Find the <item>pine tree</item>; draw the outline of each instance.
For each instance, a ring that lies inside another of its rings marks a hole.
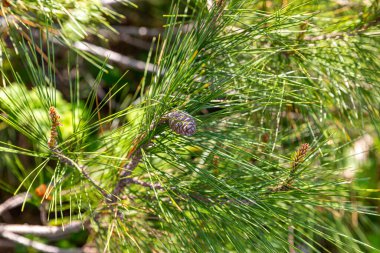
[[[91,35],[96,37],[101,26],[112,29],[106,18],[116,19],[122,16],[100,3],[92,4],[88,1],[18,1],[2,0],[3,37],[1,42],[0,147],[2,176],[0,186],[4,191],[17,195],[0,205],[0,214],[15,203],[25,209],[32,205],[39,207],[46,225],[37,227],[0,224],[0,236],[45,252],[80,252],[80,249],[64,249],[37,242],[42,238],[54,238],[84,230],[88,231],[88,244],[95,243],[98,252],[361,252],[378,251],[363,231],[378,220],[378,195],[365,195],[379,190],[358,184],[368,179],[347,175],[350,159],[346,151],[367,136],[372,140],[377,138],[379,122],[380,40],[380,6],[377,1],[261,1],[233,0],[172,2],[170,9],[166,11],[165,31],[153,39],[141,80],[133,96],[124,95],[133,84],[125,83],[122,74],[99,101],[102,81],[110,70],[113,57],[102,59],[96,56],[95,47],[84,40]],[[89,90],[81,77],[87,75],[83,61],[95,67],[98,73]],[[58,53],[67,50],[63,68]],[[6,176],[19,182],[8,182]]]

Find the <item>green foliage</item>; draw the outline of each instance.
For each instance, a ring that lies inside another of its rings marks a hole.
[[[264,1],[265,9],[261,11],[262,1],[221,1],[208,10],[202,0],[187,5],[183,12],[174,3],[168,16],[165,33],[156,39],[158,49],[150,52],[148,59],[156,65],[156,71],[152,75],[145,72],[133,101],[108,113],[103,111],[129,84],[110,90],[102,101],[97,102],[97,93],[104,71],[102,67],[86,99],[81,96],[80,72],[69,85],[70,101],[64,101],[56,86],[54,65],[44,63],[43,56],[36,52],[36,46],[21,39],[17,46],[32,81],[33,90],[21,80],[16,69],[2,71],[4,81],[0,96],[1,120],[28,139],[29,147],[18,147],[7,140],[0,142],[0,151],[34,157],[35,168],[11,167],[10,171],[17,176],[24,190],[33,189],[43,182],[53,187],[49,210],[54,216],[56,225],[76,219],[90,220],[98,246],[106,251],[145,252],[280,252],[304,250],[310,252],[377,252],[370,239],[364,235],[361,226],[379,214],[372,208],[351,200],[358,190],[358,200],[373,199],[371,206],[378,205],[378,191],[375,185],[364,185],[363,194],[360,182],[374,184],[367,180],[352,183],[353,178],[345,177],[348,148],[365,133],[375,136],[378,130],[380,65],[379,50],[379,6],[376,1],[369,5],[353,2],[353,7],[337,11],[335,2],[294,1],[280,8],[278,2]],[[48,109],[54,104],[62,118],[58,147],[64,155],[84,167],[101,188],[110,194],[119,179],[118,175],[134,151],[142,147],[142,160],[132,172],[132,177],[161,187],[146,187],[140,184],[129,184],[114,206],[120,215],[116,215],[102,194],[75,166],[63,162],[46,146],[49,127]],[[187,112],[197,123],[197,134],[190,136],[177,134],[165,124],[160,124],[162,117],[173,111]],[[354,214],[360,214],[360,222],[352,232],[348,220]],[[2,44],[6,64],[12,65],[12,56]],[[66,19],[52,12],[51,22]],[[310,148],[300,151],[301,144],[309,143]],[[96,16],[87,15],[84,24]],[[54,62],[54,54],[51,48],[50,62]],[[11,186],[0,184],[5,189],[10,190]],[[68,64],[68,69],[80,70]],[[365,195],[366,190],[374,195]]]

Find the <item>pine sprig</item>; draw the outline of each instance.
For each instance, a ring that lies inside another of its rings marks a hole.
[[[297,169],[304,160],[308,153],[310,149],[310,145],[307,143],[303,143],[295,153],[292,160],[293,160],[292,169],[290,173],[292,175],[294,175],[295,174]]]

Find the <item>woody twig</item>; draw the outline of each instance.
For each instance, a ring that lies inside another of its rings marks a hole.
[[[117,198],[123,191],[127,184],[136,184],[153,189],[165,189],[159,184],[152,184],[144,182],[132,177],[133,172],[140,162],[142,158],[142,150],[146,148],[152,143],[150,139],[146,144],[142,144],[137,149],[133,149],[132,153],[129,156],[131,160],[125,165],[120,173],[119,180],[114,189],[110,202],[115,202]],[[185,112],[179,111],[175,111],[165,115],[159,120],[158,124],[167,124],[175,132],[180,135],[189,136],[193,135],[196,131],[196,123],[193,117]],[[149,131],[153,131],[156,125],[157,124],[152,124]],[[138,138],[139,140],[143,138]],[[140,143],[135,144],[139,145]]]

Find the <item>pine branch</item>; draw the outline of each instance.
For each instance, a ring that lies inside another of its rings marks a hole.
[[[139,148],[133,153],[131,157],[131,161],[127,164],[121,172],[119,178],[120,178],[115,187],[113,191],[113,197],[112,201],[115,202],[116,200],[116,196],[119,196],[124,189],[126,185],[132,182],[133,181],[130,177],[134,170],[138,165],[140,162],[142,157],[141,148]]]
[[[290,251],[312,251],[349,248],[358,252],[368,245],[343,231],[329,215],[335,209],[358,213],[356,204],[348,201],[347,189],[338,169],[345,157],[336,150],[344,150],[344,138],[351,135],[354,129],[345,130],[349,124],[376,125],[378,113],[378,58],[377,37],[372,38],[368,28],[376,25],[376,16],[368,15],[371,9],[363,10],[364,14],[350,20],[354,10],[337,10],[332,3],[291,3],[285,0],[280,10],[273,1],[264,1],[266,12],[251,1],[223,1],[213,0],[173,9],[167,17],[166,30],[128,27],[125,31],[138,36],[153,36],[163,34],[158,40],[154,66],[132,61],[115,52],[87,43],[77,43],[75,53],[92,52],[140,71],[153,66],[152,75],[145,73],[135,96],[115,108],[115,113],[104,116],[107,98],[96,105],[91,95],[82,108],[80,73],[76,85],[70,84],[73,133],[64,143],[58,143],[59,115],[51,112],[51,125],[28,132],[20,127],[21,122],[37,118],[29,102],[18,102],[18,97],[10,99],[5,95],[3,101],[10,101],[7,116],[12,127],[32,140],[42,140],[50,127],[48,146],[53,157],[65,166],[57,166],[52,179],[64,179],[67,167],[73,167],[103,195],[102,200],[82,190],[80,185],[61,184],[74,189],[66,189],[50,204],[58,217],[59,207],[63,218],[73,215],[72,208],[78,208],[78,216],[90,214],[100,228],[95,231],[99,244],[109,251],[174,251],[185,248],[189,251],[222,251],[227,248],[239,252],[253,251],[264,252]],[[44,80],[49,79],[49,86],[59,85],[47,73],[52,68],[39,70],[39,65],[28,58],[35,66],[29,75],[40,91],[46,89]],[[310,152],[310,145],[306,144],[293,148],[297,140],[303,140],[316,146],[325,154],[318,167],[303,165]],[[53,50],[44,55],[38,52],[46,49],[42,46],[28,51],[37,62],[54,64],[42,59],[54,54]],[[324,142],[327,130],[343,129],[345,137],[334,136]],[[45,106],[56,94],[42,92],[37,101]],[[154,171],[159,183],[149,181],[140,166],[143,162],[147,172]],[[193,116],[178,109],[199,113],[203,123],[199,131]],[[107,210],[114,203],[113,213],[126,215],[122,221],[113,218]],[[296,150],[287,169],[281,165],[290,161],[281,154]],[[324,39],[340,39],[356,36],[353,40],[307,43]],[[46,154],[37,151],[47,147],[43,142],[32,155],[46,158]],[[120,87],[120,93],[110,95],[115,101],[129,92]],[[7,145],[2,151],[23,154],[21,150]],[[66,151],[66,143],[74,144],[76,151]],[[23,44],[39,38],[40,33],[28,40],[24,35]],[[77,109],[85,111],[86,118],[77,117]],[[301,183],[306,186],[296,192],[289,192]],[[173,131],[169,134],[160,132],[166,125]],[[115,187],[108,193],[100,185]],[[317,5],[323,15],[311,12]],[[11,85],[12,78],[6,77],[6,68],[3,75]],[[88,157],[87,167],[79,164]],[[121,169],[115,181],[115,168]],[[198,131],[196,136],[187,139],[180,136],[191,136]],[[97,85],[101,81],[102,72],[96,80]],[[126,145],[130,147],[125,160]],[[26,88],[22,95],[29,98]],[[95,180],[90,176],[89,171],[94,172]],[[104,210],[98,203],[108,205]],[[72,184],[79,183],[73,176]]]

